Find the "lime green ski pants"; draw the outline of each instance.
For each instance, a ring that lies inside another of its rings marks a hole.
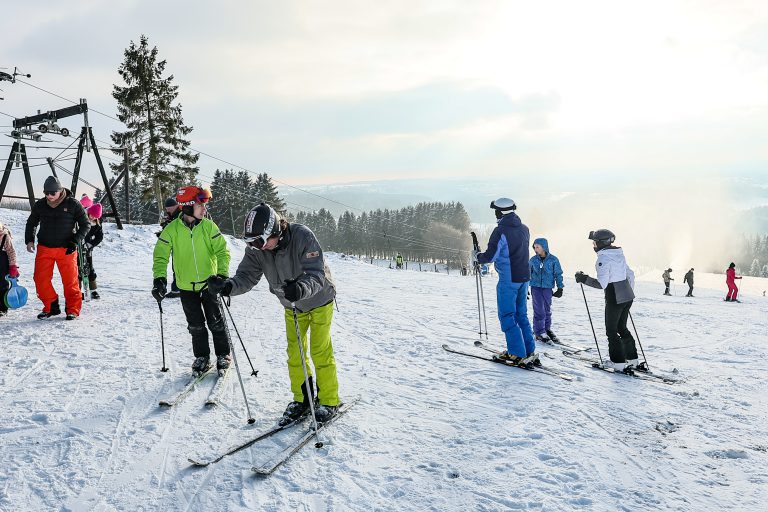
[[[308,374],[313,375],[312,368],[308,357],[313,361],[316,376],[315,381],[318,388],[318,398],[321,405],[335,406],[340,404],[335,358],[330,334],[333,315],[333,302],[325,305],[306,312],[297,312],[299,326],[305,355]],[[289,374],[294,400],[300,402],[304,399],[301,387],[304,382],[304,376],[292,310],[285,308],[285,320],[288,345],[287,349]],[[310,330],[309,343],[311,349],[307,349],[307,330]]]

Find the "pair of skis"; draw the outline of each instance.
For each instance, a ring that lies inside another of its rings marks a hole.
[[[546,374],[551,376],[560,378],[567,381],[573,381],[573,376],[563,373],[541,366],[529,366],[523,367],[516,365],[509,361],[498,358],[501,352],[485,345],[480,341],[475,341],[475,346],[493,354],[489,356],[467,352],[455,349],[446,344],[442,345],[443,349],[452,353],[485,360],[497,363],[503,364],[507,366],[523,370]]]
[[[160,400],[158,405],[169,407],[173,406],[179,403],[192,393],[199,383],[200,383],[209,375],[215,371],[212,365],[203,371],[195,373],[187,383],[184,388],[175,394]],[[230,369],[218,370],[217,380],[209,394],[205,404],[208,406],[213,406],[218,404],[224,392],[230,371]]]
[[[254,473],[265,476],[271,474],[311,441],[316,438],[318,433],[309,425],[300,436],[279,453],[259,466],[251,467]],[[240,444],[234,446],[217,456],[208,458],[188,458],[189,462],[195,466],[204,467],[220,461],[226,457],[258,443],[275,435],[305,422],[307,415],[283,426],[277,425]],[[349,402],[340,405],[335,415],[325,422],[318,424],[318,431],[322,431],[353,407],[359,397]]]
[[[604,371],[618,376],[622,376],[657,382],[668,384],[674,384],[680,381],[674,378],[668,377],[650,372],[642,372],[638,370],[635,370],[631,373],[626,373],[619,371],[617,371],[613,368],[609,368],[601,364],[598,360],[588,357],[586,357],[576,352],[565,350],[563,350],[563,355],[575,359],[589,363],[590,367],[595,369]]]

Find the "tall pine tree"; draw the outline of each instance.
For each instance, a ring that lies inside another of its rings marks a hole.
[[[166,60],[158,61],[158,47],[149,48],[148,38],[142,34],[139,45],[132,41],[124,53],[124,60],[117,70],[124,82],[124,86],[114,85],[113,96],[118,101],[117,116],[128,129],[122,132],[113,132],[112,139],[117,146],[129,148],[129,163],[132,173],[136,173],[135,181],[145,198],[154,197],[158,204],[158,216],[162,217],[164,198],[172,193],[179,186],[194,182],[199,168],[195,165],[200,155],[189,151],[190,142],[186,138],[193,128],[184,124],[181,105],[176,102],[178,95],[178,86],[173,85],[173,75],[163,76],[166,65]],[[112,165],[116,173],[122,166]]]

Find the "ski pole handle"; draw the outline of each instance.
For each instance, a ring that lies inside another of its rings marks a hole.
[[[470,233],[471,235],[473,244],[473,248],[478,251],[479,251],[479,245],[477,237],[474,231]]]

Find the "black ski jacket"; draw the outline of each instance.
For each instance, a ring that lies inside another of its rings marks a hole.
[[[44,197],[33,204],[32,210],[26,224],[25,239],[26,244],[34,242],[36,227],[40,226],[37,235],[38,243],[46,247],[57,248],[68,247],[71,242],[81,243],[89,231],[90,227],[86,212],[80,202],[73,198],[71,192],[67,189],[63,189],[67,197],[55,208],[51,208]]]

